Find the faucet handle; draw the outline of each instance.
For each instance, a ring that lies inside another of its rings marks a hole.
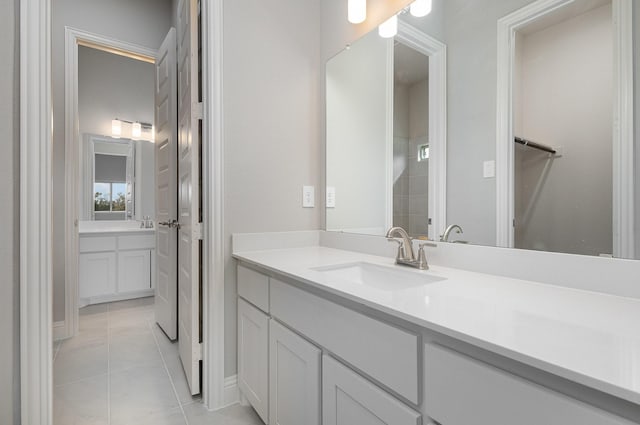
[[[401,259],[405,258],[404,244],[403,241],[395,239],[396,238],[388,238],[386,239],[390,242],[395,242],[398,244],[398,248],[397,255],[396,259]]]
[[[425,243],[421,243],[419,244],[418,257],[418,268],[421,270],[428,270],[429,268],[424,248],[426,246],[433,246],[433,244],[426,242]]]

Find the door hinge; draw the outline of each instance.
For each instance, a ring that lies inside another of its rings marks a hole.
[[[202,120],[203,118],[203,103],[201,102],[196,102],[192,103],[192,117],[196,119]]]
[[[194,354],[194,361],[201,361],[203,358],[203,345],[204,344],[200,343],[195,347]]]
[[[203,223],[201,222],[195,225],[193,229],[193,237],[198,240],[203,240]]]

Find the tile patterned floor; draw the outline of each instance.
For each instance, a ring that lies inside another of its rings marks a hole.
[[[262,425],[261,421],[250,407],[235,405],[216,412],[208,412],[199,399],[191,397],[178,355],[177,343],[172,343],[154,322],[153,298],[139,299],[86,307],[80,310],[79,336],[54,344],[54,425]]]

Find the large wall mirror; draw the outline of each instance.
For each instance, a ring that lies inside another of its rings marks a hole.
[[[377,30],[369,33],[329,60],[326,66],[327,181],[327,230],[383,235],[392,226],[401,226],[416,237],[428,238],[445,223],[446,212],[446,46],[441,42],[404,21],[400,21],[395,37],[381,37]]]
[[[398,224],[415,236],[434,240],[619,258],[640,259],[640,173],[636,172],[640,159],[639,148],[634,133],[634,75],[633,24],[640,21],[640,9],[629,0],[478,0],[434,0],[431,14],[421,19],[400,11],[398,33],[394,38],[381,38],[376,28],[326,63],[327,145],[327,230],[379,234]],[[413,42],[417,39],[437,40],[444,54],[443,76],[433,75],[433,56]],[[434,87],[442,87],[442,99],[432,99]],[[419,90],[426,80],[429,90]],[[443,122],[441,131],[433,119]]]

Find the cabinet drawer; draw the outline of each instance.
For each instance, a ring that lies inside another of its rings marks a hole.
[[[267,276],[250,269],[243,266],[239,265],[237,269],[237,287],[238,295],[250,302],[265,312],[269,312],[269,279]]]
[[[427,344],[425,348],[425,413],[437,421],[447,425],[541,425],[566,425],[570,424],[591,425],[630,425],[630,422],[588,405],[453,351],[436,345]]]
[[[79,253],[91,252],[95,252],[116,251],[116,238],[112,236],[103,237],[103,236],[98,237],[90,236],[79,237]]]
[[[155,249],[155,234],[145,234],[143,235],[119,236],[118,239],[118,249],[123,250],[146,249]]]
[[[373,384],[333,359],[327,356],[323,356],[323,425],[356,424],[379,425],[419,425],[421,421],[421,415]]]
[[[331,352],[416,405],[419,399],[418,336],[351,310],[274,279],[270,279],[270,306],[272,315]]]

